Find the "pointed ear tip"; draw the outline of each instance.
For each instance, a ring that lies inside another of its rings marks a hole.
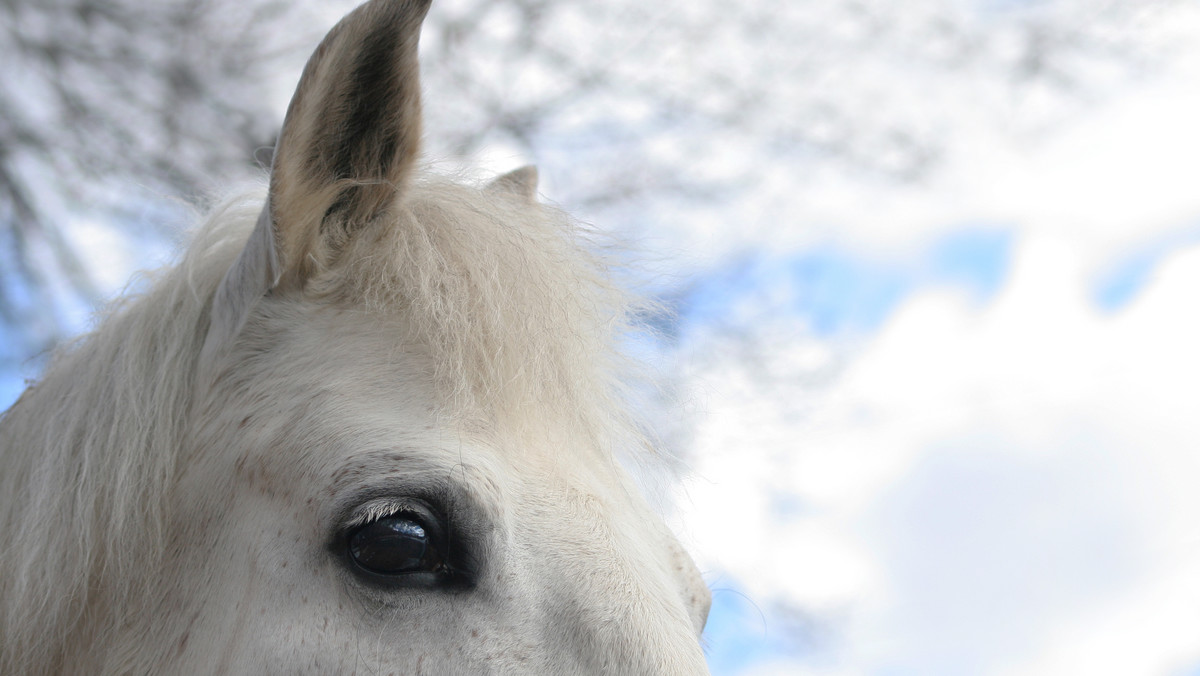
[[[518,194],[532,200],[536,199],[538,179],[538,172],[537,167],[531,164],[523,166],[500,175],[492,180],[488,187],[494,190],[501,190]]]
[[[397,10],[405,12],[412,12],[414,9],[422,12],[428,11],[432,4],[433,0],[369,0],[360,4],[359,7],[369,6],[380,7]]]
[[[363,3],[354,11],[346,16],[355,15],[375,21],[382,19],[402,22],[407,25],[420,25],[431,8],[432,0],[370,0]]]
[[[518,175],[526,184],[536,187],[539,179],[539,171],[536,165],[530,164],[517,168],[513,173]]]

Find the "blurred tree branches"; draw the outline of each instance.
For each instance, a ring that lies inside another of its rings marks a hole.
[[[277,55],[289,51],[296,37],[273,37],[263,30],[298,13],[282,0],[248,3],[225,0],[4,0],[0,5],[0,61],[3,74],[0,103],[0,328],[10,360],[42,350],[60,337],[72,306],[100,301],[93,273],[64,227],[74,219],[98,219],[132,228],[153,223],[142,217],[156,201],[195,194],[219,175],[246,175],[253,166],[255,149],[271,145],[276,114],[261,91],[265,71]]]
[[[428,137],[432,157],[485,154],[496,162],[536,161],[546,167],[557,200],[588,216],[646,224],[670,219],[729,218],[719,207],[765,192],[792,195],[809,167],[833,165],[898,181],[915,181],[935,166],[960,127],[984,119],[1019,132],[1035,131],[1102,90],[1105,83],[1148,66],[1171,41],[1162,17],[1181,2],[934,0],[894,3],[860,0],[725,3],[690,0],[438,0],[423,35]],[[0,361],[21,361],[76,329],[69,316],[98,300],[95,265],[73,240],[67,224],[85,220],[162,239],[162,205],[250,175],[266,161],[286,99],[304,58],[336,17],[355,4],[242,0],[0,0]]]

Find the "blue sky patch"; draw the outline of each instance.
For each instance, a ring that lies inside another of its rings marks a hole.
[[[1194,227],[1186,230],[1170,233],[1145,243],[1113,261],[1100,272],[1092,283],[1091,298],[1099,309],[1109,312],[1118,311],[1131,302],[1153,280],[1155,271],[1167,256],[1177,249],[1200,242],[1200,227]]]
[[[823,337],[872,333],[878,329],[910,294],[924,286],[949,286],[963,289],[976,304],[989,302],[1002,286],[1011,263],[1014,236],[1010,231],[993,227],[968,227],[945,234],[917,251],[891,257],[858,253],[836,245],[826,245],[783,256],[761,252],[748,256],[698,280],[675,300],[681,329],[708,326],[735,328],[755,323],[765,316],[784,314],[801,318],[815,335]]]
[[[774,659],[799,659],[805,654],[815,655],[817,651],[814,639],[819,632],[815,628],[776,612],[770,607],[762,607],[743,592],[737,584],[726,579],[712,585],[712,605],[704,633],[705,651],[711,673],[715,676],[729,676],[741,673],[758,663]]]
[[[926,253],[922,267],[928,272],[930,282],[958,286],[967,289],[975,301],[981,305],[991,299],[1001,288],[1011,263],[1013,243],[1013,235],[1010,231],[997,229],[969,229],[949,233],[933,243]]]

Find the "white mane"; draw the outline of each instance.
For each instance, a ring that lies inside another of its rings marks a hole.
[[[150,611],[137,605],[139,573],[161,557],[168,498],[182,460],[177,453],[188,430],[198,357],[208,326],[210,299],[253,228],[265,196],[259,191],[227,202],[210,215],[178,266],[157,272],[148,291],[115,303],[94,331],[60,351],[38,383],[30,388],[0,421],[0,674],[54,669],[62,658],[46,648],[65,644],[86,618],[89,626],[118,626],[132,613]],[[628,304],[608,283],[605,265],[582,245],[578,227],[560,211],[535,205],[518,195],[431,178],[417,181],[395,211],[404,227],[379,227],[358,233],[342,256],[312,278],[304,294],[317,301],[361,303],[380,313],[402,314],[407,328],[402,340],[418,344],[431,355],[443,413],[467,426],[488,425],[519,434],[546,414],[568,416],[595,441],[597,452],[611,453],[611,444],[635,438],[620,405],[614,338],[625,328]]]

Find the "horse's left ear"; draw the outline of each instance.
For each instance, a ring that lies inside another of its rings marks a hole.
[[[421,24],[431,0],[372,0],[350,13],[327,34],[306,65],[286,115],[273,158],[267,204],[244,250],[223,279],[214,300],[204,352],[211,355],[219,346],[235,338],[254,303],[267,292],[278,287],[302,288],[307,278],[330,262],[356,229],[388,213],[406,189],[419,151],[421,131],[420,91],[417,49]]]
[[[512,193],[530,202],[535,202],[537,198],[538,170],[534,165],[526,165],[499,176],[488,183],[487,188],[492,191]]]

